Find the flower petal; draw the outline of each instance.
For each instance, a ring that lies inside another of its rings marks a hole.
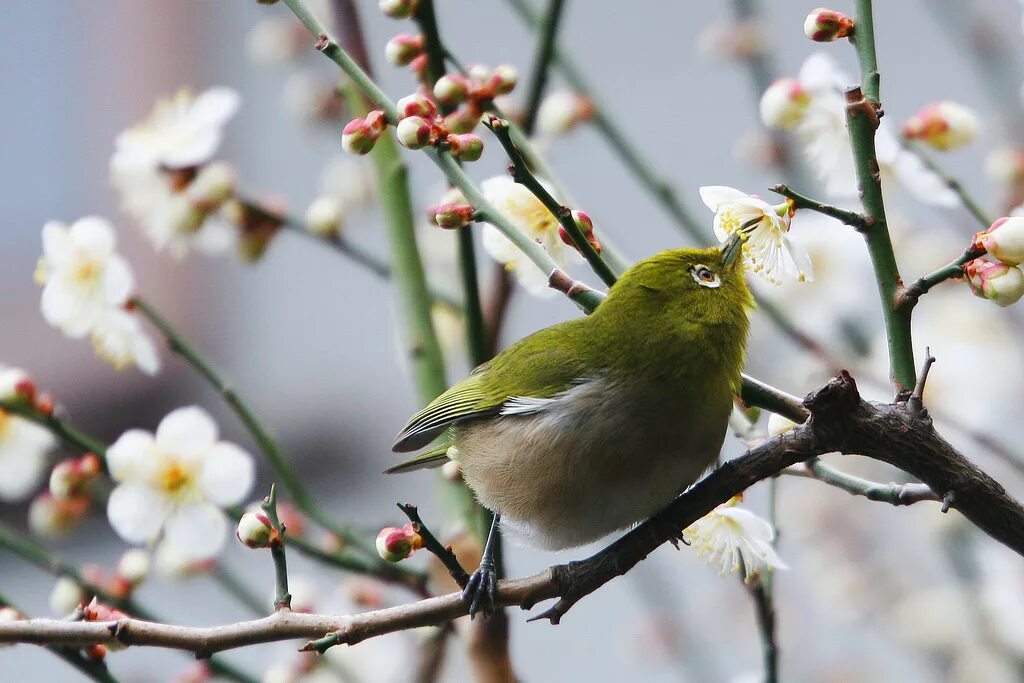
[[[237,111],[241,103],[241,99],[237,91],[227,87],[214,87],[205,91],[196,98],[189,109],[187,115],[190,124],[202,127],[219,127],[228,121]]]
[[[144,543],[155,539],[167,518],[170,507],[168,500],[155,489],[148,486],[132,483],[124,483],[116,487],[111,493],[107,507],[108,519],[117,534],[127,541],[133,543]]]
[[[227,506],[240,503],[251,490],[254,479],[254,463],[251,455],[236,445],[226,442],[219,442],[211,449],[203,460],[198,482],[206,497],[211,501],[221,506]]]
[[[119,437],[116,442],[107,449],[106,462],[112,478],[119,482],[127,482],[146,483],[152,481],[157,469],[158,461],[157,445],[153,435],[145,430],[134,429],[126,432]]]
[[[42,233],[43,250],[45,259],[52,265],[57,267],[69,261],[72,254],[72,246],[66,225],[57,221],[49,221],[43,226]]]
[[[134,284],[133,274],[125,260],[117,255],[113,255],[107,261],[105,266],[103,284],[106,303],[112,306],[120,306],[125,303],[131,294]]]
[[[222,547],[227,531],[227,525],[224,514],[214,505],[207,502],[176,508],[167,519],[163,543],[170,548],[193,560],[214,557]]]
[[[113,228],[107,220],[94,216],[80,218],[71,227],[69,231],[70,240],[74,247],[91,258],[100,259],[105,259],[113,253],[116,245],[116,236]]]
[[[212,418],[205,410],[196,406],[192,406],[174,410],[162,419],[156,433],[156,444],[166,453],[192,458],[199,458],[212,448],[216,442],[218,433],[217,427]]]
[[[721,206],[738,201],[750,198],[750,195],[731,187],[725,186],[703,186],[699,188],[699,193],[702,201],[708,208],[717,213]]]

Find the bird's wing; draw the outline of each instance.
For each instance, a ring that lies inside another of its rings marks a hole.
[[[449,443],[444,443],[439,447],[418,455],[410,459],[386,469],[383,473],[390,474],[407,472],[438,467],[448,462],[449,458],[448,453],[449,447]]]
[[[427,445],[451,425],[464,420],[498,414],[509,415],[536,412],[538,403],[551,399],[564,392],[585,377],[585,364],[577,352],[580,335],[576,321],[570,321],[541,330],[516,343],[445,392],[412,417],[396,438],[393,450],[397,452],[412,451]]]

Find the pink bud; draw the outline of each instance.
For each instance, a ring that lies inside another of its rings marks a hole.
[[[429,60],[427,54],[420,54],[409,63],[409,67],[419,82],[425,82],[427,70],[429,64]]]
[[[463,204],[442,204],[428,208],[428,214],[435,223],[440,227],[447,229],[457,229],[465,227],[473,222],[475,210],[474,206]]]
[[[39,536],[47,538],[54,538],[64,535],[76,527],[87,514],[90,506],[90,499],[86,496],[77,496],[59,500],[47,491],[36,496],[29,505],[28,516],[28,524],[33,533]]]
[[[434,86],[433,91],[434,96],[437,101],[443,104],[453,106],[460,104],[465,100],[470,89],[470,85],[466,79],[460,75],[448,74],[438,79]]]
[[[36,389],[34,382],[27,377],[16,382],[14,386],[14,390],[15,396],[18,400],[30,405],[35,401]]]
[[[459,134],[463,134],[472,132],[480,122],[480,114],[475,107],[465,106],[447,115],[444,119],[444,126],[450,133]]]
[[[990,300],[1001,306],[1008,306],[1019,300],[1024,294],[1024,275],[1019,268],[1002,263],[992,262],[979,258],[964,264],[963,269],[973,293],[977,296]]]
[[[998,218],[987,230],[975,234],[974,247],[983,249],[1003,263],[1009,265],[1018,265],[1024,262],[1024,217],[1016,216]]]
[[[802,120],[810,104],[811,98],[809,94],[798,80],[791,78],[782,78],[772,83],[765,91],[759,103],[759,109],[762,122],[768,127],[786,129],[791,128]]]
[[[818,42],[830,42],[849,36],[854,27],[854,22],[851,18],[840,12],[825,8],[818,8],[811,11],[805,20],[804,27],[805,35],[812,40]]]
[[[515,87],[518,77],[518,73],[515,67],[510,65],[502,65],[495,68],[485,82],[485,86],[498,95],[510,93]]]
[[[367,114],[365,119],[367,126],[379,136],[388,126],[388,122],[386,114],[381,110],[372,110]]]
[[[920,140],[936,149],[944,151],[964,146],[973,140],[979,126],[978,118],[972,110],[955,102],[949,101],[941,101],[926,105],[916,114],[903,123],[902,132],[905,138]]]
[[[377,550],[381,558],[390,562],[397,562],[407,558],[422,546],[422,538],[414,529],[412,524],[407,524],[401,528],[387,527],[379,532],[376,541]]]
[[[404,33],[395,36],[385,45],[385,55],[388,62],[396,66],[404,66],[408,65],[417,57],[423,53],[424,47],[424,37],[421,35],[416,35]]]
[[[539,131],[548,135],[564,135],[572,130],[581,123],[592,118],[594,113],[594,107],[591,100],[575,92],[563,90],[555,92],[547,96],[540,105],[537,116],[537,126]]]
[[[572,218],[583,234],[590,245],[597,253],[601,252],[603,245],[594,233],[594,225],[592,220],[587,213],[579,210],[573,210],[571,213]],[[559,225],[559,237],[565,244],[579,250],[568,231],[563,227]]]
[[[411,116],[415,116],[425,118],[431,118],[437,114],[437,109],[435,104],[431,100],[424,96],[419,94],[412,94],[400,99],[397,103],[398,116],[400,120]]]
[[[266,513],[261,510],[257,512],[250,511],[243,514],[240,519],[236,531],[236,537],[246,546],[253,549],[265,548],[269,547],[278,540],[279,534],[272,524]]]
[[[348,152],[359,155],[367,154],[375,145],[381,133],[375,130],[364,119],[358,118],[349,122],[344,128],[342,134],[342,147]]]
[[[419,149],[432,144],[436,141],[436,132],[431,124],[424,118],[417,116],[409,116],[399,121],[396,130],[398,140],[404,146],[410,149]]]
[[[418,0],[379,0],[379,7],[383,13],[391,18],[402,19],[411,17],[415,12],[418,6]]]
[[[56,500],[64,500],[88,494],[88,485],[100,472],[99,458],[90,453],[77,459],[73,458],[65,459],[54,466],[49,479],[49,491]]]
[[[453,134],[448,135],[446,139],[449,145],[452,155],[464,161],[470,162],[478,160],[481,157],[484,145],[483,141],[479,136],[471,133],[457,135]]]

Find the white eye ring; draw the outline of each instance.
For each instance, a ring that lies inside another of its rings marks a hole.
[[[710,288],[720,288],[721,282],[719,275],[703,264],[696,264],[690,270],[691,277],[699,286]]]

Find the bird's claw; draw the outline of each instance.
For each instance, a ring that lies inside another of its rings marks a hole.
[[[463,601],[470,602],[469,612],[470,618],[475,618],[476,614],[482,611],[486,618],[494,614],[496,606],[496,586],[497,574],[493,561],[483,560],[476,571],[474,571],[462,592]]]

